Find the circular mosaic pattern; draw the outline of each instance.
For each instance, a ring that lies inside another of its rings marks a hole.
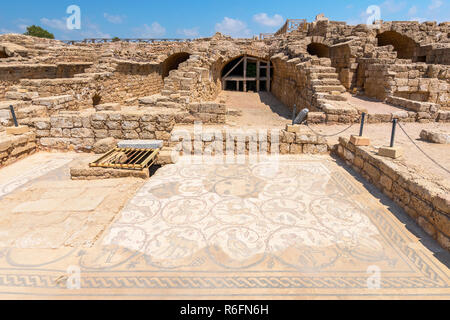
[[[201,199],[193,198],[186,198],[169,202],[166,206],[162,211],[162,216],[165,221],[170,224],[175,225],[182,225],[195,223],[200,221],[205,218],[208,214],[207,207],[207,203]]]
[[[315,218],[310,216],[306,209],[306,204],[299,201],[290,200],[290,199],[283,198],[281,199],[272,199],[266,202],[262,205],[261,209],[265,217],[269,219],[274,223],[282,225],[291,226],[309,222]]]
[[[162,231],[149,242],[145,249],[145,253],[148,257],[149,262],[154,265],[164,268],[175,268],[183,266],[189,266],[195,258],[197,253],[199,253],[207,246],[203,234],[198,230],[194,228],[184,227],[180,227]]]
[[[159,211],[161,207],[160,201],[144,197],[135,197],[130,203],[127,207],[127,210],[124,210],[123,215],[122,213],[121,223],[126,224],[132,224],[134,223],[139,224],[151,219],[156,216]]]
[[[339,257],[339,252],[335,245],[335,236],[330,232],[324,230],[309,228],[294,227],[280,230],[273,234],[269,241],[268,247],[271,253],[280,261],[285,264],[301,270],[316,271],[324,268],[334,263]]]
[[[231,199],[222,201],[215,206],[211,211],[212,215],[222,223],[226,224],[237,225],[246,225],[251,223],[258,219],[259,214],[260,216],[260,211],[257,206],[253,203],[247,200],[238,198],[240,199]]]
[[[109,234],[104,240],[104,245],[113,245],[122,246],[135,251],[141,251],[146,243],[147,237],[145,230],[136,226],[116,226],[111,229]]]
[[[263,188],[265,183],[261,180],[256,178],[250,177],[244,177],[240,178],[231,178],[217,182],[214,186],[214,190],[218,195],[223,196],[231,196],[245,198],[257,198],[260,192]]]
[[[242,165],[223,165],[216,167],[216,168],[214,172],[215,174],[216,175],[223,178],[232,178],[245,177],[250,176],[250,170],[248,166]]]
[[[211,237],[208,241],[209,246],[208,249],[212,259],[218,264],[230,268],[245,268],[255,264],[264,259],[266,246],[264,240],[258,234],[258,233],[248,228],[242,227],[231,227],[217,233]]]
[[[298,189],[296,178],[289,178],[279,179],[266,184],[264,189],[263,196],[271,198],[286,198],[286,199],[290,198],[297,193]]]
[[[321,198],[313,200],[310,205],[311,211],[323,225],[332,230],[340,231],[341,229],[368,223],[367,219],[361,211],[354,203],[345,199],[328,197],[326,198]]]

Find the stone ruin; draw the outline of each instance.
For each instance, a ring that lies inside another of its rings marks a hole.
[[[161,140],[164,146],[158,162],[164,164],[171,161],[170,149],[174,144],[173,135],[175,127],[183,125],[192,128],[196,122],[223,127],[232,112],[218,95],[225,90],[254,91],[268,91],[291,110],[309,109],[308,122],[314,124],[358,123],[363,113],[368,113],[368,123],[390,122],[396,118],[404,122],[450,122],[450,23],[386,21],[374,26],[361,25],[351,26],[343,22],[330,21],[320,14],[313,23],[302,20],[288,20],[276,34],[262,34],[259,39],[233,39],[218,33],[210,38],[181,41],[144,40],[124,41],[99,40],[66,43],[18,35],[0,35],[0,168],[38,150],[73,150],[81,152],[106,151],[119,140]],[[341,137],[335,153],[396,202],[445,248],[450,250],[450,201],[447,189],[435,185],[431,178],[422,183],[422,177],[414,175],[409,168],[379,157],[368,147],[357,147]],[[284,154],[320,154],[332,151],[323,137],[302,132],[296,126],[279,129],[279,153]],[[349,101],[350,94],[396,106],[395,112],[371,112]],[[92,179],[123,176],[120,172],[109,170],[106,174],[74,168],[75,178],[91,175]],[[448,143],[448,133],[424,132],[421,138],[439,143]],[[241,61],[256,64],[255,74],[232,74]],[[14,126],[9,105],[14,106],[19,123],[29,128],[22,132],[20,127],[13,135],[3,134]],[[200,142],[200,150],[206,149],[212,140],[204,136],[202,141],[184,141],[192,146]],[[270,129],[267,134],[268,150],[273,148]]]

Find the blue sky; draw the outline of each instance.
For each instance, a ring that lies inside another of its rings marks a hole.
[[[262,33],[276,31],[287,18],[303,18],[312,22],[317,14],[323,13],[332,20],[344,21],[350,24],[366,23],[368,16],[366,9],[372,5],[380,6],[382,20],[450,21],[450,0],[415,0],[411,1],[395,0],[368,0],[352,1],[340,0],[304,1],[300,0],[258,1],[232,0],[223,1],[215,0],[168,0],[164,1],[114,0],[57,0],[22,0],[20,1],[2,1],[0,16],[0,33],[23,33],[26,26],[34,24],[39,25],[55,34],[57,39],[67,40],[99,37],[146,38],[190,38],[211,36],[217,31],[236,37],[249,37]],[[67,17],[71,16],[65,12],[70,5],[77,5],[81,11],[81,30],[68,30],[66,24]]]

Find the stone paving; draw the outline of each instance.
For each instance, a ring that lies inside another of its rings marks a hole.
[[[130,179],[85,182],[71,181],[52,181],[57,174],[49,174],[47,180],[34,180],[0,200],[1,208],[7,208],[0,221],[1,228],[5,231],[5,222],[14,225],[13,230],[35,226],[31,235],[50,234],[44,221],[48,221],[53,231],[60,230],[62,235],[54,235],[55,241],[33,241],[19,234],[0,233],[3,238],[0,251],[0,298],[90,298],[195,299],[214,298],[253,299],[314,299],[321,298],[342,299],[351,298],[374,299],[411,298],[448,299],[450,295],[449,255],[423,233],[391,202],[363,184],[328,156],[282,156],[255,163],[236,164],[198,163],[198,158],[184,157],[176,164],[163,167],[137,191],[138,180]],[[68,290],[66,285],[71,278],[67,268],[80,268],[80,290]],[[108,217],[99,219],[103,232],[68,232],[96,222],[98,215]],[[116,214],[124,203],[123,199],[130,199],[120,214]],[[17,199],[28,194],[27,202],[18,203]],[[38,212],[37,208],[46,208],[46,212]]]

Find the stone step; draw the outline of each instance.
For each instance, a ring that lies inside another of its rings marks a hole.
[[[336,73],[336,69],[333,67],[312,67],[307,69],[310,73]]]
[[[180,105],[174,102],[165,102],[159,101],[158,103],[157,101],[156,107],[162,108],[179,109],[180,107]]]
[[[34,99],[39,98],[39,94],[36,92],[21,92],[13,91],[9,91],[5,93],[5,98],[11,100],[21,100],[30,101]]]
[[[324,101],[328,100],[335,101],[348,101],[348,99],[344,96],[340,94],[339,95],[329,94],[319,93],[317,93],[313,96],[319,101]]]
[[[104,111],[121,111],[122,108],[119,103],[103,103],[105,104],[100,104],[93,107],[95,108],[97,112]]]
[[[31,105],[32,104],[28,101],[18,100],[6,100],[4,101],[0,101],[0,110],[7,110],[9,113],[9,108],[12,104],[15,110],[19,110],[21,108],[27,107]]]
[[[311,82],[313,86],[322,85],[340,86],[341,84],[341,82],[337,79],[315,79],[311,81]]]
[[[318,79],[338,79],[339,77],[340,76],[336,73],[319,73],[321,74],[317,74]]]
[[[147,106],[148,105],[156,105],[156,104],[161,96],[160,94],[155,94],[157,95],[153,95],[139,98],[138,97],[139,105]]]
[[[75,99],[72,95],[62,95],[60,96],[55,96],[45,97],[34,99],[33,100],[33,104],[36,105],[42,105],[48,107],[53,107],[58,105],[65,104]]]
[[[346,92],[346,88],[341,85],[335,86],[322,85],[318,85],[313,87],[316,92],[332,92],[334,91],[342,93]]]

